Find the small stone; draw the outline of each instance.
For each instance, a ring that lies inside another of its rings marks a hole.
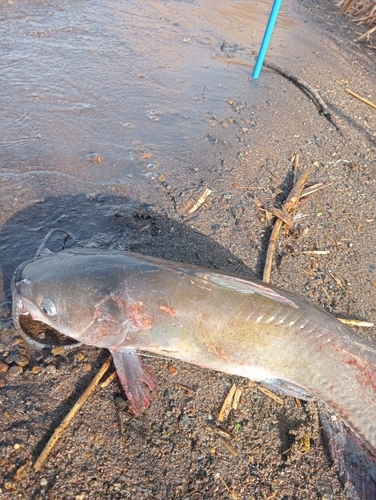
[[[13,447],[14,447],[15,450],[19,450],[21,446],[19,443],[15,443]]]
[[[41,372],[41,367],[39,365],[35,365],[32,369],[33,370],[31,370],[33,374],[37,374]]]
[[[18,366],[23,367],[27,366],[30,362],[28,358],[24,355],[19,354],[14,357],[14,361]]]
[[[3,483],[3,486],[5,490],[9,490],[14,488],[14,484],[12,482],[8,481],[7,481]]]
[[[127,404],[125,400],[124,399],[120,397],[116,397],[115,399],[115,403],[120,409],[124,409],[125,408]]]
[[[66,353],[66,349],[62,346],[58,347],[56,347],[51,350],[51,353],[55,356],[64,355]]]
[[[11,414],[10,416],[9,412],[5,411],[3,414],[4,417],[8,419],[12,418],[11,417]]]
[[[75,355],[77,356],[75,356],[77,361],[83,361],[81,360],[85,359],[85,355],[82,353],[80,352]]]
[[[191,424],[191,421],[187,414],[183,413],[180,417],[180,421],[182,424],[184,428],[188,428]]]
[[[20,366],[13,366],[9,369],[8,373],[9,375],[16,376],[22,373],[23,371],[22,367]]]
[[[7,346],[4,344],[0,343],[0,352],[3,352],[8,350],[8,346]]]
[[[46,372],[48,374],[55,374],[57,371],[56,367],[52,365],[49,365],[46,369],[45,373]]]
[[[75,500],[85,500],[87,498],[87,494],[84,492],[81,493],[75,496]]]
[[[83,364],[82,368],[84,372],[86,372],[90,371],[92,367],[90,363],[87,363]]]
[[[0,373],[6,373],[8,371],[9,367],[9,366],[6,362],[2,361],[0,361]]]
[[[98,154],[94,152],[90,153],[86,156],[87,161],[99,163],[102,162],[102,157]]]
[[[40,481],[40,485],[41,487],[45,487],[48,483],[46,478],[41,478]]]
[[[5,385],[5,380],[4,379],[0,379],[0,388],[4,387]]]
[[[177,370],[175,366],[176,365],[171,364],[168,366],[168,370],[171,376],[175,376],[177,374]]]
[[[6,352],[6,356],[4,353],[3,356],[7,358],[7,363],[9,364],[13,363],[16,356],[16,354],[12,353],[8,355]]]

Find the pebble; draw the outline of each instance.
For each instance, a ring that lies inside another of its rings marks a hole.
[[[177,370],[175,366],[175,365],[172,364],[168,366],[168,370],[171,376],[175,376],[177,374]]]
[[[0,373],[6,373],[8,371],[9,367],[9,366],[6,362],[2,361],[0,361]]]
[[[55,366],[51,365],[47,366],[49,367],[46,367],[45,373],[50,374],[55,374],[57,372],[57,368]]]
[[[115,399],[115,403],[120,409],[124,409],[125,408],[127,404],[125,400],[124,399],[120,397],[116,397]]]
[[[83,361],[81,360],[85,359],[85,355],[82,353],[80,352],[75,355],[77,356],[75,356],[77,361]]]
[[[86,372],[90,371],[92,367],[90,363],[84,363],[82,367],[83,371]]]
[[[48,483],[46,478],[41,478],[40,481],[40,485],[41,487],[45,487],[47,484]]]
[[[21,446],[19,443],[15,443],[17,444],[14,444],[13,448],[16,450],[19,450]]]
[[[8,373],[13,376],[15,376],[20,374],[24,371],[23,370],[21,366],[13,366],[9,369]]]
[[[182,424],[184,428],[188,428],[191,424],[191,421],[187,414],[183,413],[180,417],[180,421]]]
[[[51,350],[52,355],[55,356],[64,355],[66,353],[66,349],[64,347],[60,346],[61,347],[56,347]]]
[[[98,154],[94,152],[93,153],[89,153],[86,157],[87,161],[99,163],[102,162],[102,157]]]
[[[7,346],[4,344],[0,343],[0,352],[3,352],[8,350],[8,346]]]
[[[5,385],[5,380],[4,379],[0,379],[0,388],[4,387]]]
[[[81,493],[75,496],[75,500],[85,500],[87,498],[87,494],[84,492]]]
[[[18,354],[14,357],[14,361],[18,366],[23,367],[27,366],[30,362],[28,358],[24,355],[22,354]]]
[[[32,371],[33,374],[37,374],[41,372],[41,367],[37,365],[33,367],[31,371]]]

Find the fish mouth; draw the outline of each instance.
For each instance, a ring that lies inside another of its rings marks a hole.
[[[72,341],[64,335],[45,323],[35,318],[30,310],[27,299],[23,299],[17,290],[17,286],[22,282],[18,282],[13,288],[12,301],[13,302],[12,311],[13,324],[17,332],[25,342],[39,349],[52,349],[58,347],[62,347],[67,350],[76,348],[82,345],[80,342]]]
[[[41,349],[51,349],[57,347],[62,347],[67,350],[81,346],[82,343],[72,341],[47,324],[35,317],[32,311],[36,306],[22,295],[22,284],[30,285],[30,281],[23,277],[23,272],[27,265],[34,261],[44,257],[38,255],[20,264],[16,269],[11,279],[10,287],[12,294],[12,316],[14,327],[23,340],[34,347]]]

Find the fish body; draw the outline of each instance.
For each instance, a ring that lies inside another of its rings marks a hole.
[[[242,376],[299,397],[314,396],[335,414],[372,458],[376,457],[376,351],[358,335],[331,315],[287,291],[244,277],[132,253],[113,250],[70,249],[54,254],[43,255],[21,265],[15,272],[12,285],[14,318],[26,314],[85,344],[108,348],[112,352],[120,380],[130,401],[132,410],[137,414],[149,405],[150,397],[145,385],[152,389],[155,385],[153,377],[136,352],[147,351],[226,373]]]

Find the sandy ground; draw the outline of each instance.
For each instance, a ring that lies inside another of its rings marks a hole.
[[[60,225],[76,234],[80,244],[122,248],[261,278],[272,221],[255,202],[255,198],[279,207],[291,188],[293,180],[292,156],[299,153],[302,167],[309,169],[309,185],[320,181],[327,187],[301,202],[297,230],[281,234],[271,281],[314,302],[334,314],[376,321],[375,143],[376,139],[376,111],[346,94],[345,86],[375,102],[376,90],[376,53],[353,41],[363,29],[350,22],[334,7],[323,0],[312,3],[304,0],[288,6],[289,14],[306,26],[306,36],[296,40],[295,50],[275,62],[316,87],[336,117],[347,137],[347,143],[300,89],[274,72],[265,69],[259,82],[244,82],[244,94],[234,95],[221,116],[212,116],[205,133],[205,146],[170,160],[181,165],[175,175],[161,173],[147,191],[133,192],[115,191],[48,199],[14,216],[1,230],[2,238],[14,237],[19,262],[31,256],[22,251],[25,236],[11,232],[18,222],[60,221]],[[90,347],[56,356],[25,346],[11,327],[2,330],[0,358],[12,368],[1,376],[0,498],[59,499],[286,499],[344,499],[344,494],[323,442],[315,402],[299,405],[294,399],[285,397],[282,405],[254,388],[244,390],[240,405],[222,425],[222,435],[216,417],[233,382],[244,388],[248,381],[177,362],[155,359],[146,360],[157,380],[151,407],[137,419],[127,409],[123,392],[117,381],[96,390],[67,429],[38,474],[31,467],[47,441],[109,354]],[[205,186],[213,190],[205,205],[191,216],[183,210],[190,197],[197,197]],[[246,87],[269,89],[270,98],[256,108],[247,105]],[[361,329],[358,333],[374,342],[376,329]],[[13,268],[2,268],[7,293]],[[31,362],[17,375],[17,365],[24,356]],[[302,251],[327,250],[329,254],[312,256]]]

